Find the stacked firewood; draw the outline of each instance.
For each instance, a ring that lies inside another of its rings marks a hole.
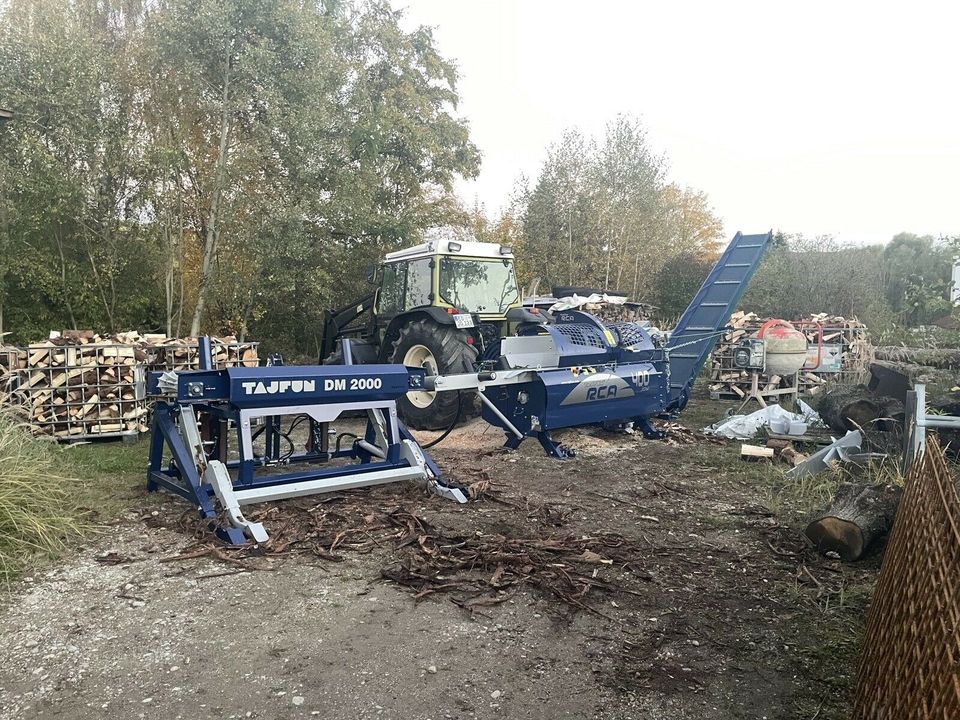
[[[63,440],[130,435],[147,431],[148,405],[145,390],[145,379],[147,370],[190,369],[198,366],[196,339],[171,339],[161,335],[141,335],[133,331],[103,337],[90,331],[54,331],[46,341],[19,348],[9,347],[0,348],[0,403],[9,407],[37,434]],[[256,343],[237,343],[234,337],[212,340],[213,361],[218,368],[258,364]]]
[[[869,342],[866,326],[856,319],[819,313],[791,322],[807,336],[810,352],[810,365],[816,361],[819,327],[823,329],[823,352],[819,367],[801,370],[797,385],[801,394],[816,395],[827,382],[861,382],[865,376],[872,358],[872,347]],[[759,317],[754,313],[735,312],[728,323],[732,328],[721,337],[712,354],[708,368],[711,397],[727,399],[744,398],[749,394],[752,382],[751,371],[735,367],[733,363],[734,349],[741,341],[754,335],[768,319]],[[760,372],[758,381],[761,394],[792,386],[793,378]]]

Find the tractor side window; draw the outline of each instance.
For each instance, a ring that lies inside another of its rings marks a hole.
[[[403,311],[404,290],[407,264],[401,263],[390,263],[383,266],[381,286],[378,301],[378,313],[384,315],[392,315]]]
[[[432,274],[431,261],[429,258],[410,262],[407,267],[406,300],[405,309],[431,304],[430,295],[432,291]]]

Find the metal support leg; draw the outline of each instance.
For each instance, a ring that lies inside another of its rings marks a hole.
[[[244,532],[256,542],[260,543],[268,541],[268,534],[261,523],[252,522],[247,520],[240,509],[240,504],[234,493],[232,481],[226,468],[221,461],[210,461],[203,475],[204,480],[211,486],[224,509],[233,527],[226,530],[230,542],[241,545],[244,541]],[[234,537],[239,533],[239,538]]]
[[[398,419],[397,424],[398,433],[402,440],[416,447],[428,472],[428,485],[431,491],[444,498],[453,500],[464,505],[469,499],[469,494],[466,488],[460,485],[447,482],[442,476],[442,472],[437,464],[429,454],[421,448],[404,423]]]
[[[548,455],[559,459],[563,459],[576,457],[576,451],[572,448],[568,448],[553,440],[548,432],[544,431],[537,431],[536,436],[542,446]]]
[[[638,418],[633,421],[640,429],[646,439],[655,440],[661,440],[666,438],[666,433],[655,428],[647,418]]]
[[[161,402],[155,410],[154,421],[154,432],[150,465],[148,472],[148,489],[153,490],[163,488],[192,502],[199,512],[201,517],[210,522],[211,528],[215,528],[217,513],[197,466],[197,462],[172,415],[175,409]],[[243,533],[235,528],[217,531],[227,541],[236,544],[244,543]],[[162,462],[162,448],[164,443],[169,447],[172,458],[172,467],[166,472],[160,467]],[[192,408],[188,417],[193,417]]]
[[[506,439],[504,444],[504,448],[511,450],[517,450],[525,438],[521,434],[520,438],[510,434],[506,434]]]

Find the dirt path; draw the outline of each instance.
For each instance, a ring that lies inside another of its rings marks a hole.
[[[818,570],[796,533],[783,526],[764,505],[769,494],[752,472],[718,462],[734,451],[707,445],[676,446],[611,435],[578,437],[579,457],[572,461],[548,462],[531,443],[514,455],[485,454],[499,443],[477,423],[457,433],[435,456],[453,477],[466,482],[489,477],[497,498],[459,507],[407,487],[382,487],[353,494],[374,513],[400,507],[457,537],[576,538],[613,532],[644,548],[628,566],[599,561],[580,569],[615,589],[585,595],[590,611],[577,610],[529,584],[469,613],[441,592],[416,603],[410,590],[382,581],[382,569],[408,556],[390,542],[363,553],[343,551],[339,563],[290,552],[256,559],[257,572],[208,558],[163,562],[194,543],[179,527],[184,505],[170,498],[144,497],[142,507],[69,562],[23,583],[8,600],[0,618],[0,718],[497,718],[795,718],[811,696],[832,690],[805,672],[801,659],[822,618],[799,598],[795,577],[799,562]],[[268,530],[283,514],[267,517]]]

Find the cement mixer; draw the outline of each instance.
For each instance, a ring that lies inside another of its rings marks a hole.
[[[733,360],[734,366],[751,372],[752,378],[751,391],[744,400],[741,409],[755,398],[763,408],[767,405],[764,396],[784,396],[795,401],[799,393],[797,380],[801,371],[818,367],[822,361],[823,331],[819,323],[813,322],[798,323],[801,327],[805,325],[813,327],[817,330],[817,351],[814,362],[809,362],[810,353],[807,335],[793,324],[781,319],[771,319],[764,323],[754,336],[744,340],[734,349]],[[792,378],[791,386],[770,388],[770,384],[780,385],[786,378]],[[767,374],[767,384],[761,393],[760,382],[760,373]]]

